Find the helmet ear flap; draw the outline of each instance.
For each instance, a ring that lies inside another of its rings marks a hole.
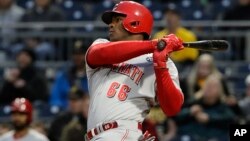
[[[132,21],[131,23],[130,21],[130,26],[133,28],[135,28],[139,26],[140,25],[140,21]]]
[[[142,33],[141,30],[142,32],[141,27],[142,27],[141,24],[142,24],[140,20],[130,16],[129,14],[123,21],[123,25],[126,30],[132,33]]]

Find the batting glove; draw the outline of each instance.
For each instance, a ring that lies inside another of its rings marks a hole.
[[[178,51],[184,49],[184,46],[182,45],[183,41],[179,38],[173,34],[169,34],[169,35],[163,37],[161,40],[164,40],[166,43],[166,47],[161,51],[160,52],[157,48],[154,52],[153,55],[154,67],[157,68],[166,68],[166,62],[171,52],[176,51]]]

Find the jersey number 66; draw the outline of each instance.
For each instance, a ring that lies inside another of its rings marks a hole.
[[[126,100],[127,99],[127,95],[129,95],[126,93],[130,92],[131,88],[128,86],[124,84],[122,86],[121,84],[117,82],[113,82],[110,86],[108,91],[107,93],[107,97],[112,98],[116,95],[117,91],[119,90],[118,97],[119,100],[122,101]],[[119,89],[120,88],[120,91]]]

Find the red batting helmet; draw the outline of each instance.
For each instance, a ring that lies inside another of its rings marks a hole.
[[[28,116],[27,122],[30,123],[31,123],[32,119],[32,105],[28,99],[24,98],[16,98],[11,104],[11,112],[18,112],[27,114]]]
[[[132,33],[143,33],[147,35],[149,37],[151,33],[153,25],[153,17],[150,11],[144,6],[143,5],[136,2],[130,1],[121,1],[121,2],[115,5],[112,11],[108,11],[104,13],[103,12],[102,19],[105,22],[103,23],[110,24],[112,21],[112,17],[114,14],[118,14],[126,16],[126,17],[123,21],[123,27],[128,31]]]

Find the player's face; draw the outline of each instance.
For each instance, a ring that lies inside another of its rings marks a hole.
[[[178,15],[172,12],[168,12],[167,14],[166,12],[166,22],[168,26],[168,28],[177,28],[179,26],[180,18]]]
[[[32,59],[31,58],[27,53],[23,52],[21,53],[17,56],[17,60],[19,67],[24,68],[28,66],[30,63],[31,65]]]
[[[28,126],[27,123],[27,118],[28,118],[27,114],[16,112],[15,112],[11,114],[11,118],[13,125],[16,130],[20,130]]]
[[[69,108],[72,113],[77,114],[82,112],[83,103],[81,99],[70,99],[69,102]]]
[[[203,62],[199,62],[198,67],[198,76],[201,78],[205,78],[210,74],[211,74],[212,69],[211,64],[210,62],[202,61]]]
[[[89,97],[87,97],[83,99],[83,116],[87,118],[88,116],[89,104],[90,100],[89,102]]]
[[[205,100],[206,101],[212,104],[216,102],[219,98],[222,92],[221,84],[219,79],[217,78],[209,78],[206,83],[204,87],[204,96],[203,96]]]
[[[110,41],[114,41],[127,40],[130,35],[130,33],[124,29],[122,22],[123,21],[125,17],[123,16],[114,16],[112,17],[112,21],[109,25],[109,35]]]
[[[74,63],[78,68],[81,67],[85,66],[85,54],[81,53],[83,54],[80,53],[78,54],[74,54],[72,58]]]
[[[50,1],[51,0],[37,0],[35,1],[37,6],[41,7],[45,7],[45,6],[49,5]]]
[[[250,84],[248,84],[246,88],[246,95],[250,97]]]
[[[4,9],[10,7],[13,2],[13,0],[0,0],[0,10],[1,8]]]

